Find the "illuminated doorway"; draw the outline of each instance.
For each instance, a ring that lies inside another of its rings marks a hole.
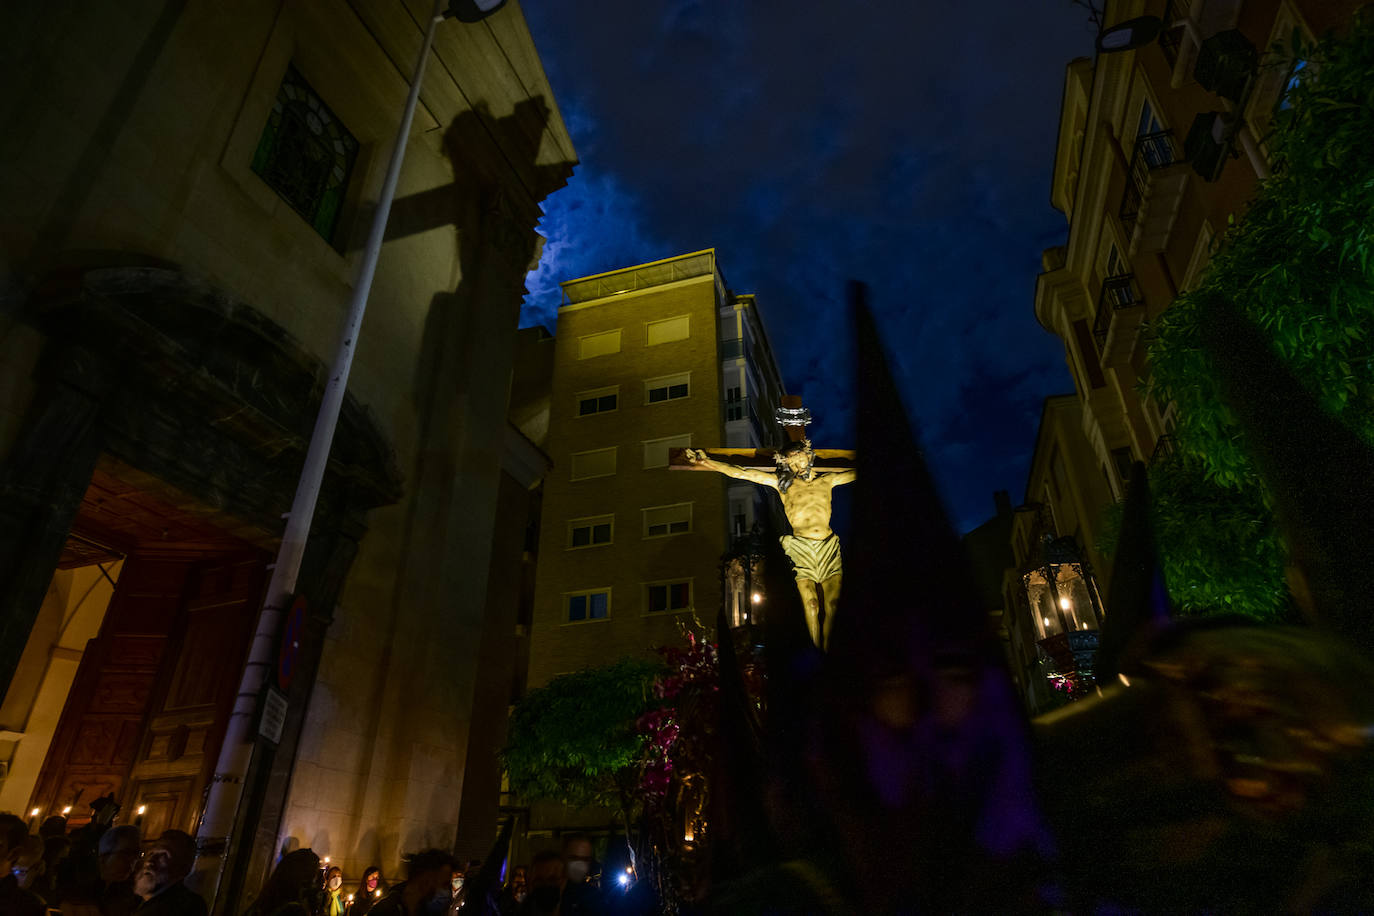
[[[134,822],[139,808],[145,836],[173,827],[192,831],[220,744],[261,597],[269,555],[264,533],[210,510],[155,479],[107,457],[100,460],[84,496],[16,678],[5,700],[7,707],[26,698],[16,687],[26,679],[36,681],[28,722],[3,790],[15,810],[27,785],[29,798],[24,809],[37,819],[69,809],[72,827],[84,822],[92,800],[112,792],[124,809],[123,822]]]

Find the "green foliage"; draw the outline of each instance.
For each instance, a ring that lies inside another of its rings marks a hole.
[[[1264,620],[1277,620],[1289,604],[1283,568],[1285,553],[1268,508],[1257,489],[1223,488],[1207,478],[1200,461],[1182,457],[1163,461],[1150,469],[1152,523],[1160,567],[1178,613],[1187,617],[1216,613],[1238,613]],[[1118,543],[1124,501],[1106,507],[1098,547],[1105,556],[1114,557]]]
[[[1284,551],[1270,513],[1257,488],[1224,488],[1207,479],[1199,461],[1180,459],[1157,464],[1150,473],[1155,531],[1162,571],[1177,609],[1185,615],[1218,612],[1245,614],[1262,619],[1275,619],[1287,602],[1287,590],[1283,573]]]
[[[1228,301],[1265,331],[1282,361],[1315,393],[1323,408],[1338,417],[1367,442],[1374,441],[1374,144],[1374,18],[1364,15],[1346,38],[1328,39],[1299,55],[1309,61],[1268,139],[1273,155],[1273,176],[1262,183],[1247,213],[1228,230],[1198,287],[1184,294],[1160,317],[1149,349],[1152,391],[1160,402],[1176,401],[1179,409],[1178,446],[1188,460],[1174,469],[1152,472],[1157,533],[1171,591],[1194,608],[1231,609],[1267,618],[1281,605],[1281,554],[1259,480],[1238,425],[1222,400],[1218,381],[1200,342],[1198,319],[1214,302]],[[1219,541],[1235,537],[1234,549]]]
[[[637,719],[656,705],[650,686],[664,668],[658,661],[631,658],[555,678],[543,687],[530,691],[516,706],[511,716],[508,745],[500,754],[513,791],[525,801],[548,800],[575,806],[593,805],[624,809],[629,788],[635,782],[645,739],[636,726]]]

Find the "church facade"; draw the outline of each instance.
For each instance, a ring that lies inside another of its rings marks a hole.
[[[169,0],[130,6],[17,5],[1,14],[0,29],[24,39],[6,62],[0,191],[0,628],[0,809],[47,815],[69,809],[78,824],[92,798],[111,793],[150,835],[168,827],[196,832],[282,524],[292,496],[427,20],[408,4],[322,0],[230,4]],[[514,629],[491,605],[490,570],[504,568],[493,543],[518,552],[525,519],[499,510],[546,470],[542,454],[506,417],[523,279],[538,257],[539,202],[567,181],[576,158],[518,4],[512,2],[481,23],[440,23],[318,510],[272,684],[286,702],[258,737],[233,828],[221,848],[201,850],[222,866],[203,888],[226,907],[255,892],[282,846],[310,847],[354,875],[375,863],[395,874],[402,852],[495,833],[495,809],[481,806],[484,825],[464,821],[468,759],[494,754],[482,730],[473,737],[479,664],[491,630]]]

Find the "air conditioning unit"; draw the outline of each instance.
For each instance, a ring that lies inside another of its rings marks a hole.
[[[1217,180],[1230,152],[1231,142],[1227,129],[1228,125],[1227,116],[1220,112],[1210,112],[1196,115],[1184,144],[1184,155],[1196,173],[1204,180],[1210,182]]]
[[[1203,41],[1200,46],[1194,70],[1195,79],[1206,89],[1239,104],[1242,99],[1247,82],[1251,79],[1257,67],[1258,57],[1255,47],[1236,28],[1214,34]]]

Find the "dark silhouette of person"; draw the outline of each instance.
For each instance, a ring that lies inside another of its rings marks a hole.
[[[245,916],[312,916],[313,900],[317,886],[321,860],[310,848],[294,850],[281,858],[255,901],[245,912]]]
[[[428,911],[427,907],[442,895],[445,910],[451,893],[451,882],[456,863],[452,855],[439,849],[431,849],[409,855],[406,860],[407,880],[393,887],[371,911],[371,916],[417,916]]]

